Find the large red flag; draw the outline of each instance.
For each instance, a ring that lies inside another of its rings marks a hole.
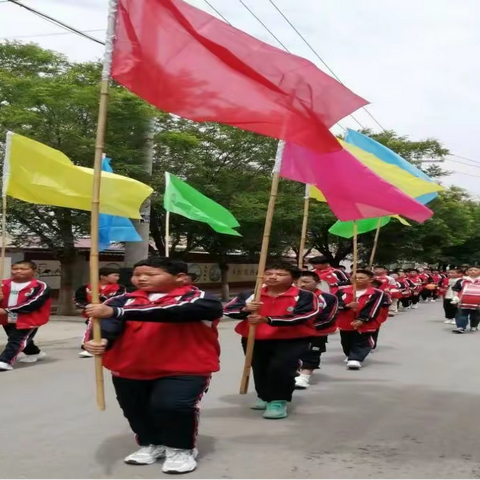
[[[319,69],[311,62],[264,43],[194,7],[180,0],[119,0],[112,70],[112,78],[160,109],[197,121],[215,121],[299,144],[321,152],[338,151],[341,147],[328,129],[342,118],[368,103]]]
[[[346,150],[327,153],[319,153],[291,143],[287,143],[284,148],[279,170],[281,176],[292,180],[314,185],[320,189],[336,217],[341,220],[345,221],[399,214],[422,223],[433,215],[432,211],[417,201],[383,179],[376,174]]]

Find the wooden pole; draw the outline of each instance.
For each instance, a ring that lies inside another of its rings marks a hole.
[[[356,219],[353,223],[353,259],[352,272],[352,276],[353,296],[355,302],[356,300],[356,284],[355,280],[358,266],[358,231],[357,222]]]
[[[369,269],[372,269],[374,262],[374,260],[378,243],[381,226],[382,218],[379,218],[375,235],[374,242],[369,262]]]
[[[6,230],[6,225],[7,203],[7,198],[6,194],[2,194],[2,219],[1,223],[2,227],[2,235],[1,239],[2,243],[1,249],[0,270],[1,276],[0,281],[5,278],[5,273],[6,251],[6,245],[7,241]]]
[[[99,293],[99,217],[100,201],[101,179],[101,169],[102,157],[104,149],[104,142],[106,125],[109,88],[112,55],[113,49],[113,40],[117,8],[117,0],[110,0],[109,7],[106,45],[100,89],[100,96],[98,120],[96,138],[94,164],[94,174],[92,192],[91,229],[90,272],[91,295],[93,304],[100,304]],[[101,355],[96,355],[94,360],[95,366],[97,406],[101,410],[105,410],[105,400],[103,370],[103,364]],[[101,327],[99,319],[92,318],[93,334],[93,340],[97,343],[101,343]]]
[[[298,263],[299,269],[303,269],[304,261],[304,253],[305,249],[307,232],[309,211],[309,186],[307,183],[305,191],[303,220],[299,250],[299,259]]]
[[[165,257],[169,258],[169,254],[170,232],[170,212],[166,210],[165,227]]]
[[[278,167],[275,168],[272,180],[270,196],[266,217],[263,236],[259,263],[254,297],[254,301],[259,302],[261,298],[261,291],[263,283],[263,278],[266,265],[272,223],[279,183],[279,168],[284,147],[284,142],[280,140],[277,150],[277,159]],[[240,387],[240,394],[246,394],[248,390],[255,339],[256,326],[250,325],[245,354],[245,362]]]

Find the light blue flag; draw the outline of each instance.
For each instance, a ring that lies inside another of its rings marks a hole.
[[[104,214],[99,214],[99,251],[105,250],[109,247],[111,242],[136,242],[143,240],[136,230],[130,219],[122,217]],[[113,170],[110,164],[111,158],[104,158],[102,161],[102,170],[108,172],[113,173]]]
[[[396,153],[373,139],[365,135],[350,129],[347,129],[347,133],[345,139],[346,142],[356,146],[374,155],[381,160],[385,162],[399,167],[416,177],[432,182],[432,179],[421,170],[404,159]],[[436,193],[428,193],[415,198],[416,200],[423,204],[427,204],[439,195]]]

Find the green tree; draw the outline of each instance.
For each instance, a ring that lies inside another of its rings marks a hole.
[[[98,63],[87,63],[79,64],[67,62],[64,56],[41,48],[33,44],[26,45],[15,42],[0,44],[0,135],[2,139],[8,130],[25,135],[62,151],[76,164],[90,167],[93,161],[99,94],[99,83],[101,67]],[[18,243],[25,244],[34,241],[48,247],[61,263],[61,289],[58,313],[67,314],[73,309],[72,300],[76,254],[75,243],[79,237],[87,235],[89,231],[89,213],[24,203],[9,199],[8,216],[8,230]],[[117,172],[137,177],[141,175],[140,159],[148,121],[153,110],[142,101],[122,88],[112,84],[109,105],[108,126],[106,136],[106,151],[113,159],[113,165]]]

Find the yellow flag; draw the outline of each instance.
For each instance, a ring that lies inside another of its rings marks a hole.
[[[402,217],[398,215],[393,215],[392,218],[394,218],[398,220],[402,225],[407,226],[411,226],[411,224],[406,220]]]
[[[345,149],[366,166],[384,180],[393,185],[411,197],[415,198],[428,193],[443,191],[444,187],[435,183],[416,177],[405,170],[395,165],[383,161],[374,155],[358,147],[338,139],[340,143]],[[327,202],[322,192],[317,188],[312,186],[310,190],[310,197],[322,202]]]
[[[93,169],[75,166],[68,157],[61,152],[41,143],[8,131],[3,176],[3,194],[31,203],[57,206],[82,210],[91,211],[93,176]],[[100,203],[100,212],[118,216],[137,219],[141,218],[139,211],[141,205],[154,189],[133,179],[107,172],[102,172]]]

